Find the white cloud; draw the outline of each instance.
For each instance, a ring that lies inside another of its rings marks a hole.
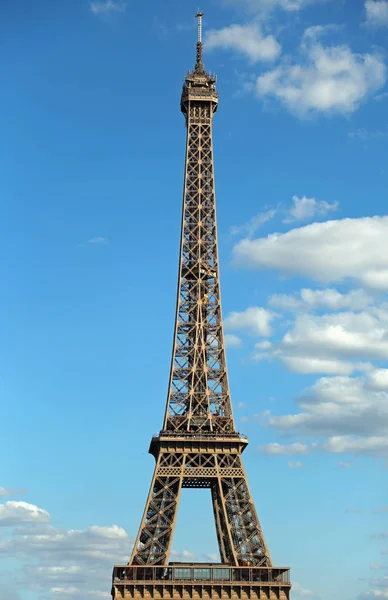
[[[5,487],[1,486],[0,487],[0,497],[7,497],[17,495],[21,495],[26,493],[26,490],[15,488],[6,489]]]
[[[270,359],[277,359],[282,361],[290,371],[305,374],[315,373],[337,375],[350,375],[357,371],[370,373],[366,384],[372,389],[388,389],[388,376],[384,369],[375,370],[369,360],[388,359],[388,311],[385,307],[373,306],[361,312],[342,312],[319,315],[310,313],[297,313],[293,326],[285,334],[278,344],[265,347],[261,344],[255,344],[260,351],[255,355],[255,360]],[[297,301],[296,297],[275,298],[275,302],[289,304]]]
[[[308,198],[304,196],[301,198],[295,195],[292,198],[292,203],[291,207],[285,206],[279,203],[275,208],[267,208],[254,216],[248,221],[242,225],[238,226],[232,226],[230,230],[233,235],[243,235],[249,238],[266,223],[273,219],[277,215],[284,214],[283,223],[290,223],[310,219],[317,216],[317,217],[326,215],[328,212],[338,210],[339,202],[329,203],[325,201],[320,201],[313,198]]]
[[[94,0],[90,2],[90,10],[92,13],[97,15],[113,13],[122,13],[126,11],[127,3],[121,0]]]
[[[191,562],[196,560],[196,554],[186,549],[182,551],[171,550],[171,557],[172,557],[174,561],[187,561]]]
[[[366,0],[365,4],[366,16],[366,24],[374,26],[388,26],[388,0]]]
[[[273,219],[277,213],[277,209],[267,209],[267,210],[260,212],[249,220],[248,222],[240,226],[235,226],[231,227],[231,233],[234,235],[240,235],[242,234],[248,237],[252,236],[259,228],[267,222]]]
[[[277,269],[283,273],[308,277],[325,282],[343,281],[349,278],[375,289],[388,290],[388,216],[375,216],[352,219],[334,220],[321,223],[315,223],[299,228],[293,229],[283,234],[275,233],[263,238],[242,240],[234,248],[235,263],[243,267]]]
[[[255,344],[255,348],[262,350],[269,350],[271,347],[272,349],[272,344],[270,341],[266,340],[265,340]]]
[[[74,565],[70,566],[40,566],[35,569],[35,573],[43,578],[43,579],[52,581],[63,580],[68,578],[69,581],[73,581],[82,571],[81,567],[78,565]]]
[[[352,290],[345,294],[341,293],[334,289],[330,289],[314,290],[305,288],[300,291],[300,298],[293,296],[282,294],[272,295],[269,299],[269,304],[287,311],[302,310],[313,310],[321,308],[327,308],[334,311],[346,308],[354,310],[359,310],[365,308],[373,303],[373,298],[363,290]]]
[[[290,371],[301,374],[320,374],[343,375],[351,375],[355,371],[360,369],[360,364],[356,364],[351,362],[334,359],[328,359],[310,356],[295,356],[284,354],[279,354],[279,357]]]
[[[382,568],[383,568],[383,567],[382,563],[373,563],[372,565],[371,563],[369,568],[372,570],[378,570]]]
[[[365,600],[368,598],[388,598],[388,576],[384,576],[377,579],[370,579],[369,581],[372,588],[370,591],[360,595],[358,600]]]
[[[291,462],[293,461],[289,461],[287,464],[290,469],[298,469],[303,467],[303,464],[301,462],[297,461]]]
[[[387,435],[381,436],[360,437],[348,435],[349,436],[335,436],[327,439],[324,443],[322,447],[324,451],[337,454],[348,453],[375,456],[388,456],[388,439]]]
[[[289,215],[282,221],[285,223],[290,223],[304,220],[311,219],[317,216],[323,216],[332,211],[336,211],[338,208],[338,202],[329,203],[323,200],[319,201],[314,198],[309,198],[305,196],[301,198],[295,195],[292,198],[293,205],[289,210]]]
[[[259,76],[257,80],[256,90],[260,98],[274,97],[291,111],[299,116],[316,113],[345,115],[354,112],[367,97],[384,86],[386,79],[386,67],[381,57],[376,54],[355,54],[347,45],[333,46],[324,46],[317,38],[329,28],[319,27],[311,27],[305,31],[300,50],[300,62],[292,62],[286,57],[278,67]]]
[[[355,130],[348,132],[348,136],[353,139],[358,139],[365,142],[366,141],[384,139],[388,137],[388,130],[375,130],[373,131],[363,128],[360,129]],[[385,95],[384,94],[380,94],[374,99],[378,100],[383,99],[380,97]]]
[[[306,598],[313,598],[317,600],[319,600],[318,596],[311,590],[307,589],[303,587],[298,583],[297,582],[293,582],[293,591],[296,595],[297,597]]]
[[[305,314],[297,315],[293,328],[284,335],[281,346],[285,354],[291,357],[306,357],[313,359],[331,360],[336,359],[388,359],[388,316],[386,310],[376,314],[372,311],[352,312],[353,311],[321,315]],[[382,372],[374,375],[376,381],[379,377],[380,385],[386,377],[386,373]]]
[[[79,600],[79,598],[110,598],[107,582],[110,578],[113,564],[126,564],[132,547],[132,541],[124,530],[116,525],[108,527],[92,526],[82,530],[64,530],[42,523],[29,523],[25,525],[24,515],[19,514],[17,523],[22,525],[13,530],[13,536],[0,542],[0,556],[26,561],[26,565],[19,580],[19,585],[42,593],[42,600],[65,596],[69,600]],[[39,515],[43,509],[37,509]]]
[[[268,420],[269,424],[283,431],[292,432],[299,434],[333,436],[325,442],[324,448],[331,452],[369,451],[374,452],[379,448],[388,448],[388,436],[381,445],[384,435],[388,434],[388,393],[368,389],[365,379],[361,377],[353,378],[342,376],[320,378],[312,387],[308,388],[298,402],[302,412],[296,414],[277,416],[270,416]]]
[[[307,454],[309,453],[309,449],[308,445],[301,443],[296,442],[288,445],[282,445],[278,443],[272,443],[256,448],[260,451],[266,454],[271,455],[290,455]]]
[[[351,462],[347,462],[341,461],[337,463],[337,466],[342,469],[347,469],[351,468]]]
[[[210,50],[218,48],[225,49],[231,49],[246,55],[252,63],[260,61],[272,61],[280,55],[281,51],[281,46],[272,35],[263,36],[259,27],[255,24],[241,25],[234,24],[227,27],[217,30],[212,29],[207,32],[205,38],[205,47]]]
[[[376,369],[368,374],[367,383],[367,387],[379,391],[383,391],[388,392],[388,369]]]
[[[7,526],[16,525],[22,523],[45,523],[50,521],[50,514],[46,511],[34,505],[25,502],[17,501],[9,501],[4,504],[0,504],[0,526]]]
[[[217,562],[219,561],[219,557],[218,554],[214,553],[207,553],[203,555],[206,560],[212,562],[212,563]]]
[[[226,334],[224,337],[225,348],[237,347],[241,346],[241,338],[233,334]]]
[[[131,541],[124,529],[115,525],[109,527],[93,526],[83,530],[61,530],[49,525],[34,529],[25,529],[15,531],[20,536],[8,541],[5,547],[0,545],[0,552],[18,558],[33,556],[39,557],[44,564],[50,566],[74,565],[78,565],[87,562],[93,563],[119,561],[127,560],[127,555],[131,549]],[[20,523],[26,522],[20,519]]]
[[[310,5],[326,2],[331,0],[225,0],[226,3],[233,4],[233,6],[238,8],[245,7],[252,12],[265,15],[276,9],[282,9],[288,12],[297,12]]]
[[[271,326],[271,322],[276,316],[274,313],[261,307],[248,307],[245,311],[239,312],[233,312],[229,314],[224,323],[226,329],[231,330],[247,330],[256,335],[267,337],[271,335],[272,331]]]
[[[107,242],[106,238],[99,236],[97,237],[93,237],[88,240],[88,243],[95,244],[106,244]]]

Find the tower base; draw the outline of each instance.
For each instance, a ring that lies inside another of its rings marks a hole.
[[[233,567],[221,564],[177,563],[171,563],[166,567],[142,566],[133,566],[127,565],[114,567],[112,586],[112,600],[285,600],[289,600],[291,587],[289,579],[289,569],[285,567]]]

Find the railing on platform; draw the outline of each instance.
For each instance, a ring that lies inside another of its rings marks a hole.
[[[113,573],[113,584],[137,583],[152,582],[164,583],[173,582],[201,582],[224,583],[230,582],[237,583],[244,583],[248,582],[252,583],[275,584],[290,584],[290,571],[288,567],[232,567],[228,565],[184,564],[178,565],[171,565],[159,567],[149,566],[130,566],[132,565],[115,566]]]
[[[211,438],[218,437],[223,438],[243,440],[248,440],[247,435],[237,432],[224,432],[190,431],[162,430],[159,432],[153,434],[152,439],[156,439],[162,437],[183,437],[191,439],[202,438],[206,439]]]

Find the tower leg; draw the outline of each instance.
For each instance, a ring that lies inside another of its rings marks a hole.
[[[176,519],[182,485],[184,469],[184,455],[160,454],[157,461],[142,521],[129,564],[137,564],[158,565],[167,564],[169,556]]]

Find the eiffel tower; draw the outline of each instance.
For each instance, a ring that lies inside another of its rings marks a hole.
[[[128,564],[113,567],[112,600],[174,599],[261,600],[288,600],[290,596],[289,568],[273,566],[250,492],[241,456],[248,443],[247,438],[235,430],[228,381],[221,310],[212,139],[212,120],[219,104],[215,78],[204,69],[202,50],[202,13],[198,12],[198,36],[195,68],[186,75],[181,96],[181,110],[186,118],[187,134],[180,256],[175,331],[167,403],[162,430],[152,438],[149,451],[155,457],[156,465],[138,535]],[[180,495],[182,488],[210,488],[221,563],[174,563],[169,560]]]

